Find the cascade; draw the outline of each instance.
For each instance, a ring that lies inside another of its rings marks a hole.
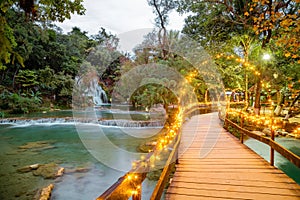
[[[106,94],[102,87],[98,84],[98,80],[99,80],[97,76],[95,76],[90,80],[85,77],[84,78],[77,76],[79,77],[75,77],[75,81],[77,84],[76,86],[79,91],[81,91],[77,94],[76,95],[88,97],[92,100],[92,102],[95,106],[99,106],[105,103],[108,103],[108,99]],[[78,102],[81,103],[83,102]]]
[[[93,101],[96,106],[102,105],[103,103],[107,103],[108,101],[107,96],[105,92],[102,88],[98,83],[98,82],[97,78],[93,78],[95,79],[91,80],[88,90],[89,90],[88,94],[93,97]]]
[[[99,120],[99,124],[102,125],[107,126],[111,126],[124,127],[133,128],[150,127],[162,127],[164,124],[164,122],[160,121],[140,121],[124,120],[120,119],[118,120]]]

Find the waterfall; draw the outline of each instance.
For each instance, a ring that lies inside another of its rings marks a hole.
[[[81,77],[77,76],[79,77],[75,77],[75,82],[77,83],[76,87],[78,91],[75,93],[75,97],[77,94],[78,96],[87,97],[92,100],[92,102],[95,106],[99,106],[105,103],[108,103],[108,99],[106,93],[98,83],[98,79],[99,80],[97,76],[92,77],[94,78],[89,79],[89,77]],[[82,100],[77,100],[78,102],[75,101],[75,103],[83,103]],[[73,98],[74,100],[74,95]]]
[[[105,92],[102,88],[98,83],[98,81],[95,77],[90,83],[90,88],[88,89],[92,92],[89,94],[93,97],[93,101],[96,106],[102,105],[103,103],[107,103],[108,101],[107,96]]]

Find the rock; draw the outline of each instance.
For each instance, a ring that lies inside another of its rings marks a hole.
[[[24,145],[18,147],[19,149],[24,151],[29,150],[36,150],[34,151],[49,149],[54,148],[56,147],[49,145],[53,142],[49,141],[37,141],[35,142],[29,142]]]
[[[88,168],[78,167],[80,168],[71,169],[67,169],[66,168],[65,173],[69,173],[67,174],[72,173],[85,173],[91,170]]]
[[[41,176],[46,179],[52,179],[56,178],[56,174],[57,174],[59,168],[57,164],[55,163],[48,163],[50,164],[41,165],[37,170],[33,171],[33,175],[37,176]]]
[[[266,134],[260,131],[253,131],[251,132],[261,136],[266,136]]]
[[[288,134],[289,133],[283,130],[277,130],[277,132],[276,130],[277,134],[283,136],[287,136]]]
[[[33,170],[35,170],[39,168],[40,164],[35,164],[31,165],[25,166],[16,170],[21,173],[25,173],[29,172]]]
[[[89,168],[85,168],[81,167],[83,168],[77,168],[76,167],[75,172],[80,173],[85,173],[91,170]]]
[[[145,153],[149,153],[149,151],[152,151],[156,144],[157,143],[152,142],[149,142],[142,144],[137,147],[137,151],[140,152]]]
[[[39,169],[37,168],[41,165],[39,164],[35,164],[28,166],[33,170]]]
[[[57,177],[59,177],[63,175],[65,169],[62,167],[60,167],[55,175]]]
[[[267,136],[270,136],[271,134],[271,130],[268,128],[264,128],[262,132]]]
[[[287,136],[288,134],[288,132],[284,131],[281,132],[282,136]]]
[[[55,185],[52,184],[48,185],[49,186],[43,188],[40,195],[39,200],[49,200],[51,196],[51,193],[54,187],[54,186]]]
[[[16,170],[21,173],[26,173],[31,171],[32,169],[31,170],[30,166],[27,166],[23,167]]]

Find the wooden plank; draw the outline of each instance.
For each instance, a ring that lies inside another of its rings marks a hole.
[[[260,187],[253,185],[243,185],[223,184],[218,184],[220,183],[213,184],[209,184],[205,182],[203,183],[186,182],[182,182],[174,181],[171,187],[175,189],[176,191],[176,188],[185,188],[199,190],[209,190],[226,191],[242,193],[246,193],[267,194],[278,194],[288,196],[295,196],[300,198],[299,190],[297,189],[283,188],[275,188],[275,187],[267,189],[264,187]],[[172,190],[171,188],[170,193]]]
[[[172,194],[181,194],[196,197],[199,199],[206,197],[206,199],[214,198],[227,199],[235,199],[233,198],[240,199],[256,199],[254,200],[260,199],[264,200],[268,199],[277,200],[299,200],[300,196],[289,195],[285,195],[274,193],[268,193],[260,194],[262,193],[257,193],[254,191],[250,192],[246,192],[240,191],[241,192],[227,190],[229,191],[216,190],[200,189],[183,188],[175,187],[171,187],[170,189],[169,187],[167,194],[168,198],[173,199]]]
[[[166,194],[166,199],[171,199],[173,200],[180,199],[231,199],[300,199],[300,186],[280,170],[271,166],[262,158],[247,147],[240,143],[238,139],[228,133],[219,125],[217,115],[215,114],[206,114],[192,117],[190,121],[185,124],[182,130],[182,143],[179,149],[180,158],[174,176]],[[207,153],[204,158],[200,156],[201,151]]]
[[[261,181],[244,179],[246,180],[235,179],[233,178],[228,179],[213,177],[204,177],[206,178],[199,181],[198,178],[192,177],[186,177],[180,176],[182,177],[177,176],[174,180],[174,178],[171,180],[175,183],[176,182],[181,182],[185,183],[186,182],[197,183],[202,184],[200,183],[211,184],[231,185],[239,185],[237,186],[243,185],[247,186],[264,187],[265,189],[274,188],[296,189],[298,190],[300,189],[299,185],[294,182],[286,182],[284,181],[280,182],[276,182],[268,180]]]

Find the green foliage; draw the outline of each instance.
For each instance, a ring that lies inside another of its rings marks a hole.
[[[10,93],[7,91],[3,91],[0,96],[1,106],[2,109],[8,110],[12,113],[25,113],[32,112],[38,110],[41,104],[41,99],[38,93],[31,92],[31,94],[27,96],[28,95],[20,95],[16,93]]]
[[[22,88],[27,88],[25,89],[36,86],[38,84],[37,79],[37,73],[36,75],[35,71],[29,70],[20,70],[17,76],[15,76],[16,82],[16,83],[21,85]]]
[[[71,15],[75,13],[82,15],[85,10],[82,4],[83,0],[69,0],[63,1],[45,0],[37,1],[29,0],[31,1],[17,0],[11,0],[7,1],[0,1],[0,25],[1,23],[0,32],[0,70],[6,69],[6,65],[12,62],[13,64],[16,58],[23,67],[23,57],[19,53],[14,51],[14,49],[17,45],[17,43],[14,32],[14,28],[10,22],[9,10],[19,8],[18,13],[22,14],[21,10],[24,10],[23,19],[27,19],[22,21],[26,24],[30,19],[44,22],[49,20],[54,21],[58,21],[62,22],[66,19],[70,19]]]

